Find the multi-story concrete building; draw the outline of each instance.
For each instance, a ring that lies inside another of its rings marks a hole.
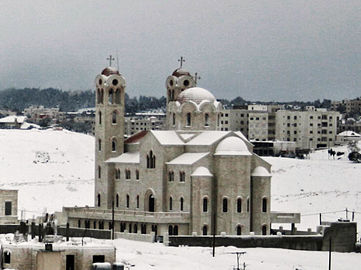
[[[313,109],[309,111],[300,111],[278,110],[276,113],[276,139],[284,141],[295,141],[298,149],[313,149],[325,147],[330,147],[334,145],[337,133],[337,124],[340,117],[340,112],[329,111],[318,109]]]
[[[0,192],[0,206],[1,204],[0,213],[0,224],[16,224],[18,221],[18,190],[7,190],[1,189]]]
[[[130,136],[137,133],[138,132],[142,131],[155,130],[160,130],[164,129],[165,121],[165,114],[159,114],[159,116],[148,116],[148,114],[142,115],[138,115],[138,114],[134,116],[125,117],[125,134],[126,136]]]
[[[345,99],[341,101],[333,101],[331,104],[331,109],[334,110],[338,110],[341,108],[339,107],[344,107],[345,112],[348,113],[360,113],[361,111],[361,98],[359,97],[360,98],[350,99]]]
[[[253,153],[253,146],[241,132],[221,131],[221,105],[208,90],[195,86],[193,78],[188,71],[176,69],[167,79],[167,116],[166,121],[168,130],[159,130],[141,131],[124,141],[124,109],[125,79],[113,68],[106,68],[96,78],[96,117],[95,208],[64,208],[71,226],[72,226],[104,228],[104,222],[112,228],[112,208],[114,208],[114,224],[113,228],[117,231],[140,234],[148,234],[153,231],[156,235],[175,234],[189,235],[193,233],[208,235],[213,231],[217,234],[225,233],[232,235],[248,234],[252,231],[256,234],[269,234],[271,222],[293,223],[299,221],[299,215],[271,212],[270,203],[271,165]]]

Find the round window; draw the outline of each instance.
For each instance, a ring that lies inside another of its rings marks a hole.
[[[189,84],[189,80],[185,80],[183,84],[185,85],[183,86],[188,86]]]
[[[118,80],[116,79],[115,78],[112,82],[112,83],[114,86],[118,84]]]

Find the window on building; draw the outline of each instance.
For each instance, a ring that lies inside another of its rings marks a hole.
[[[173,200],[171,196],[169,199],[169,210],[172,211],[173,207]]]
[[[112,124],[116,124],[117,122],[117,113],[118,112],[114,111],[112,113]]]
[[[121,104],[121,100],[120,95],[121,90],[120,89],[116,89],[115,94],[115,103],[117,104]]]
[[[136,174],[136,180],[139,180],[139,170],[137,168],[135,172]]]
[[[172,115],[172,125],[174,126],[176,123],[176,116],[174,112]]]
[[[206,112],[204,118],[205,116],[205,126],[209,126],[209,114],[207,113]]]
[[[262,235],[267,235],[267,225],[263,225],[262,228]]]
[[[125,179],[131,179],[131,173],[130,169],[125,169]]]
[[[102,114],[99,110],[98,115],[98,122],[100,126],[102,123]]]
[[[203,198],[203,212],[207,212],[208,210],[208,200],[205,196],[205,198]]]
[[[130,206],[130,198],[128,194],[126,196],[126,207],[129,208]]]
[[[115,138],[113,138],[112,141],[112,152],[116,152],[116,146],[117,142]]]
[[[101,139],[98,139],[98,151],[101,151]]]
[[[97,196],[97,206],[100,207],[101,205],[101,196],[99,193]]]
[[[223,212],[227,212],[228,210],[228,199],[227,198],[223,198],[223,202],[222,207]]]
[[[237,225],[236,229],[236,233],[237,235],[241,235],[242,233],[242,229],[241,225]]]
[[[174,172],[173,171],[169,171],[168,174],[168,180],[170,181],[174,181]]]
[[[115,179],[120,179],[120,169],[115,169]]]
[[[105,256],[103,255],[93,255],[93,263],[101,263],[105,262]]]
[[[187,113],[186,115],[186,119],[187,123],[186,124],[187,126],[191,126],[192,122],[191,124],[191,113]]]
[[[180,211],[183,211],[184,209],[184,199],[182,196],[180,199]]]
[[[116,194],[116,204],[115,202],[117,209],[119,206],[119,196],[120,195]]]
[[[156,164],[156,158],[152,151],[152,149],[147,156],[147,168],[155,168]]]
[[[78,223],[78,228],[81,228],[81,220],[79,218]]]
[[[247,200],[247,212],[250,212],[250,201],[248,197]]]
[[[262,212],[267,212],[267,198],[263,198],[262,201]]]
[[[111,88],[108,93],[108,104],[113,104],[114,100],[113,101],[114,95],[113,97],[114,93],[114,92],[112,88]]]
[[[242,212],[242,200],[243,199],[239,198],[237,200],[237,212],[240,213]]]
[[[185,182],[185,172],[184,171],[180,171],[179,174],[179,181],[181,182]]]
[[[204,225],[202,229],[202,233],[203,235],[207,235],[208,233],[208,226],[206,225]]]
[[[136,208],[139,208],[139,195],[137,195],[136,200]]]

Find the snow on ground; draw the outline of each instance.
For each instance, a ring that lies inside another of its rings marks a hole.
[[[26,217],[30,217],[42,214],[45,208],[50,212],[57,210],[61,210],[62,206],[86,205],[93,205],[94,182],[94,139],[92,136],[66,131],[58,131],[50,130],[0,130],[0,188],[19,190],[19,216],[22,209],[26,210]]]
[[[272,164],[272,186],[271,190],[272,198],[272,203],[271,207],[273,211],[290,211],[301,212],[301,224],[297,226],[302,229],[311,228],[314,230],[319,223],[319,213],[322,213],[322,219],[328,221],[335,221],[339,218],[346,218],[345,208],[347,208],[350,212],[355,211],[355,219],[358,223],[358,231],[361,231],[361,164],[350,162],[347,157],[348,153],[346,145],[341,147],[334,147],[334,150],[346,153],[341,159],[328,157],[327,150],[322,150],[311,154],[309,159],[304,160],[287,158],[267,157],[265,159]],[[348,213],[348,218],[352,219],[352,213]]]
[[[45,206],[49,212],[61,210],[62,206],[93,205],[94,182],[94,137],[66,131],[40,130],[0,130],[0,188],[19,189],[19,209],[26,209],[26,217],[43,213]],[[323,215],[324,219],[333,220],[346,215],[341,211],[346,208],[357,211],[355,217],[358,222],[360,232],[361,218],[361,165],[347,161],[347,155],[339,160],[328,159],[327,150],[312,153],[310,159],[303,160],[269,157],[264,158],[272,164],[272,210],[295,212],[302,212],[300,228],[315,227],[318,223],[318,212],[337,212]],[[117,251],[117,260],[131,263],[135,265],[132,269],[232,269],[236,264],[236,256],[230,252],[243,250],[247,252],[240,260],[247,263],[247,269],[277,269],[281,270],[296,269],[309,270],[328,269],[328,252],[315,252],[260,248],[238,249],[231,247],[216,247],[216,258],[211,257],[211,248],[191,247],[167,247],[160,244],[144,243],[119,239],[114,241]],[[357,269],[361,254],[351,254],[333,253],[333,269]],[[346,147],[337,147],[336,151],[347,151]]]

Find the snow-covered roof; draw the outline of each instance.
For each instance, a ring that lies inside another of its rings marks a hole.
[[[201,166],[197,168],[196,168],[192,174],[190,175],[193,177],[199,176],[203,176],[212,177],[213,176],[208,169],[208,168]]]
[[[28,129],[33,128],[40,129],[40,126],[36,124],[24,122],[23,123],[20,128],[23,129]]]
[[[247,156],[252,155],[249,151],[246,144],[241,138],[235,136],[231,136],[222,140],[218,145],[215,152],[215,155],[240,155]]]
[[[187,143],[187,145],[210,145],[214,143],[220,139],[228,134],[230,132],[224,131],[204,131],[202,132]]]
[[[140,161],[140,156],[139,152],[126,152],[117,157],[110,158],[105,162],[110,163],[139,163]]]
[[[208,152],[203,152],[199,153],[184,153],[172,160],[166,163],[166,164],[171,165],[175,164],[184,165],[191,165],[193,164],[202,158],[208,155],[210,153]]]
[[[177,101],[179,101],[181,103],[189,101],[192,101],[196,103],[196,104],[200,104],[202,101],[206,100],[210,102],[212,102],[216,101],[216,99],[212,93],[211,93],[207,90],[203,88],[197,87],[191,87],[193,88],[189,88],[180,93],[178,97],[177,96]]]
[[[251,176],[267,177],[268,177],[272,176],[271,175],[266,168],[262,167],[263,166],[259,166],[255,168],[252,173]]]
[[[344,131],[340,133],[336,136],[354,137],[361,137],[361,135],[353,131]]]
[[[184,143],[179,137],[175,131],[170,130],[164,131],[166,130],[158,130],[160,131],[154,130],[149,131],[152,133],[162,146],[163,145],[184,145]]]
[[[22,116],[10,115],[12,116],[7,116],[3,118],[0,119],[0,123],[15,123],[15,121],[18,123],[22,123],[26,120],[26,116]]]

